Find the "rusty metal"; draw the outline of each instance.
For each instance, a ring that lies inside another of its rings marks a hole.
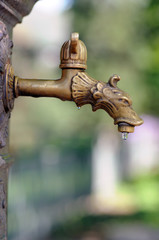
[[[60,79],[56,80],[45,80],[27,79],[23,79],[13,75],[13,71],[10,65],[7,66],[7,71],[5,77],[6,83],[5,94],[6,98],[5,109],[10,111],[13,107],[13,96],[17,97],[21,96],[44,97],[54,97],[59,98],[62,100],[74,101],[78,107],[80,107],[86,104],[92,104],[92,110],[95,111],[99,109],[104,109],[114,120],[114,124],[118,124],[118,130],[121,132],[126,132],[130,133],[134,131],[134,127],[141,125],[143,121],[136,113],[132,108],[132,102],[130,96],[126,93],[117,87],[117,83],[121,78],[117,75],[113,75],[107,83],[100,81],[94,79],[88,75],[85,71],[87,67],[86,60],[87,62],[87,52],[86,47],[83,42],[79,40],[79,36],[78,33],[73,33],[70,40],[64,43],[62,47],[60,56],[61,60],[60,68],[62,69],[62,75]]]

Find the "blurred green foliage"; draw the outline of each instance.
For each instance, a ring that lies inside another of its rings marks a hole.
[[[73,10],[75,15],[73,23],[73,29],[80,32],[80,35],[86,44],[88,51],[88,70],[92,75],[94,77],[103,80],[107,80],[110,75],[115,72],[121,75],[121,88],[129,92],[133,99],[134,104],[136,111],[145,112],[150,114],[159,115],[159,17],[158,13],[159,9],[159,3],[157,0],[143,1],[101,1],[84,1],[74,0]]]
[[[96,234],[99,238],[99,239],[107,239],[107,235],[110,236],[107,233],[108,229],[111,230],[112,226],[118,227],[122,225],[126,227],[130,227],[131,226],[135,231],[136,226],[139,226],[145,230],[146,229],[151,226],[151,231],[152,231],[157,227],[159,226],[159,221],[158,216],[159,212],[153,212],[149,213],[142,211],[141,211],[131,215],[127,215],[123,216],[117,215],[111,215],[107,214],[107,215],[102,214],[98,215],[94,215],[90,214],[90,215],[85,214],[77,216],[74,218],[68,220],[68,221],[61,225],[53,228],[51,233],[50,234],[54,239],[59,240],[67,240],[82,239],[82,236],[87,232],[91,232],[96,233]],[[102,235],[103,238],[100,238]],[[112,231],[114,230],[116,229],[112,229]],[[121,230],[124,231],[124,229]]]
[[[133,202],[136,204],[136,211],[131,214],[108,214],[110,213],[104,214],[93,214],[83,213],[75,217],[69,218],[68,221],[56,227],[53,227],[51,234],[54,238],[58,240],[76,239],[81,239],[80,237],[86,232],[90,232],[92,231],[97,233],[106,237],[107,235],[107,228],[111,229],[114,224],[117,226],[122,224],[126,226],[132,226],[135,230],[135,225],[138,226],[144,227],[144,229],[150,227],[154,229],[159,227],[159,191],[158,193],[159,185],[159,171],[157,169],[152,173],[139,176],[130,181],[121,184],[119,191],[133,196],[134,200]]]
[[[34,210],[39,212],[46,207],[46,214],[47,216],[48,207],[52,212],[52,207],[62,202],[64,203],[82,196],[90,194],[91,178],[91,161],[90,163],[91,155],[90,148],[91,140],[89,137],[85,138],[79,138],[75,137],[70,139],[66,137],[61,143],[61,138],[51,139],[47,145],[40,143],[37,147],[31,148],[21,148],[16,154],[16,163],[12,169],[11,174],[11,182],[9,185],[9,238],[11,239],[18,234],[18,215],[20,211],[21,216],[26,217],[26,221],[30,220],[28,216],[32,217]]]
[[[128,194],[133,197],[133,201],[136,206],[136,208],[140,211],[151,212],[155,212],[158,208],[159,210],[159,190],[158,192],[159,186],[159,171],[157,168],[154,172],[143,174],[131,180],[121,184],[120,191]],[[158,227],[159,225],[159,217],[158,219]],[[152,218],[151,220],[152,222],[154,223]]]
[[[107,81],[112,74],[116,73],[121,76],[121,80],[118,85],[121,88],[129,93],[133,100],[134,107],[137,111],[142,112],[146,110],[143,107],[145,99],[145,92],[146,84],[142,80],[141,65],[145,63],[140,64],[141,60],[139,53],[140,51],[141,53],[142,39],[139,33],[138,35],[139,25],[142,21],[140,18],[143,10],[143,6],[139,0],[138,4],[136,1],[105,1],[75,0],[73,6],[72,10],[74,14],[73,25],[73,30],[80,32],[80,37],[86,44],[88,52],[88,72],[93,77],[100,80]]]
[[[150,113],[155,115],[159,115],[159,17],[158,13],[159,9],[159,2],[155,0],[150,0],[148,5],[144,12],[144,14],[142,14],[143,18],[143,32],[142,30],[143,36],[143,44],[145,44],[147,53],[148,53],[147,58],[148,56],[149,63],[144,69],[145,78],[145,83],[147,90],[147,96],[148,96],[145,102],[145,106],[146,105],[149,112]]]

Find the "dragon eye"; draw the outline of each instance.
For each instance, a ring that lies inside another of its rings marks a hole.
[[[124,99],[123,101],[125,104],[129,105],[129,104],[128,100]]]
[[[129,105],[130,104],[128,100],[124,98],[121,98],[120,97],[119,102],[123,102],[124,104]]]

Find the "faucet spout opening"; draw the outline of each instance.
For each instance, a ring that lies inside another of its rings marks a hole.
[[[123,122],[122,122],[118,124],[118,131],[124,133],[133,133],[134,131],[134,126],[131,125]]]

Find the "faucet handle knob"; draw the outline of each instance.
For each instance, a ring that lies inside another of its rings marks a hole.
[[[80,40],[79,39],[79,33],[74,32],[74,33],[71,34],[71,36],[70,40],[65,42],[62,47],[61,50],[60,57],[61,61],[60,68],[63,69],[69,68],[74,69],[74,68],[79,69],[87,69],[87,63],[86,65],[87,59],[87,50],[85,44]]]
[[[77,58],[79,53],[78,52],[79,48],[78,44],[79,46],[79,33],[74,32],[74,33],[71,34],[71,43],[70,48],[71,54],[75,54],[76,56]]]

